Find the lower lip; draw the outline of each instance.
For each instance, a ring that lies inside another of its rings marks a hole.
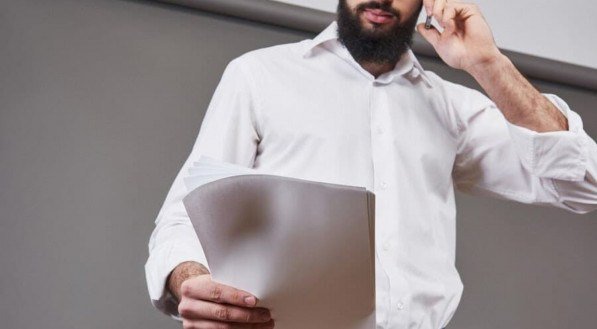
[[[377,15],[369,11],[364,11],[364,15],[370,22],[380,24],[384,24],[389,22],[393,20],[394,17],[392,16]]]

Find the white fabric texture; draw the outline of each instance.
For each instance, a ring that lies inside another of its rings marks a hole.
[[[463,286],[455,264],[456,225],[455,188],[468,193],[561,208],[580,214],[597,209],[597,143],[583,131],[581,118],[557,95],[545,94],[569,120],[570,131],[538,133],[508,122],[493,102],[481,92],[444,80],[434,73],[423,69],[410,49],[392,70],[376,78],[361,67],[338,41],[335,20],[315,38],[251,51],[236,58],[228,64],[210,103],[192,151],[177,176],[156,219],[156,226],[150,240],[146,272],[150,296],[155,306],[176,318],[176,303],[165,289],[166,279],[171,270],[182,261],[196,261],[209,266],[181,201],[186,194],[183,180],[192,164],[202,155],[279,175],[339,184],[362,186],[376,193],[376,296],[378,328],[405,328],[436,329],[446,327],[460,302]]]

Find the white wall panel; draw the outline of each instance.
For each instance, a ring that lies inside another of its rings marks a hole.
[[[597,21],[595,17],[597,10],[597,1],[575,0],[562,1],[550,0],[470,0],[466,2],[475,2],[480,5],[484,15],[492,28],[497,43],[502,48],[528,54],[562,61],[597,68],[597,38],[595,34],[597,30]],[[273,0],[331,12],[335,12],[338,0]]]

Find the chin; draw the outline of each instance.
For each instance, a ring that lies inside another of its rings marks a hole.
[[[363,22],[361,22],[361,26],[363,30],[370,32],[375,33],[375,32],[384,33],[390,30],[391,30],[395,23],[387,24],[381,24],[370,22],[366,20]]]

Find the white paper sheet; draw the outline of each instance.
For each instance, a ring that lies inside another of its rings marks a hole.
[[[194,165],[185,181],[190,193],[183,200],[205,253],[214,280],[249,292],[260,298],[260,305],[270,309],[277,328],[284,329],[375,329],[374,195],[365,188],[323,183],[258,173],[254,170],[203,157]]]

